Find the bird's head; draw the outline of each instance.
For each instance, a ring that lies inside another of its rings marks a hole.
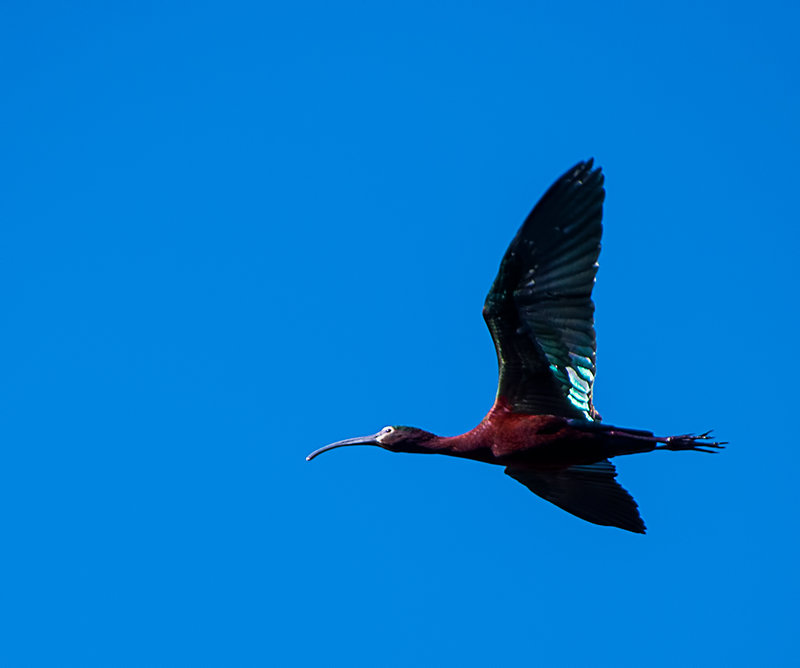
[[[335,448],[354,445],[371,445],[381,447],[392,452],[420,453],[431,452],[431,445],[436,436],[429,432],[412,427],[400,426],[387,426],[375,434],[371,435],[346,439],[329,444],[313,452],[306,457],[307,462],[322,453]]]

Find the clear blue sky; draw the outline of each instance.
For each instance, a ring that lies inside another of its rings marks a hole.
[[[439,2],[209,3],[5,3],[0,13],[0,191],[3,364],[0,403],[1,665],[8,666],[786,666],[798,664],[797,432],[799,75],[798,12],[794,3]],[[304,454],[330,441],[404,423],[451,435],[473,427],[494,400],[497,366],[480,308],[507,243],[544,189],[569,166],[593,155],[606,172],[605,236],[597,287],[598,372],[595,403],[607,422],[670,434],[713,429],[732,446],[718,456],[663,452],[617,460],[621,482],[636,496],[650,531],[645,537],[587,524],[545,503],[489,465],[354,447],[305,463]]]

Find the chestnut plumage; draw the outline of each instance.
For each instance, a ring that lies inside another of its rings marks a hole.
[[[604,189],[603,172],[590,160],[577,164],[554,183],[532,210],[507,249],[482,311],[497,351],[499,379],[496,401],[487,415],[471,432],[447,438],[414,427],[389,426],[372,435],[335,442],[308,455],[308,461],[327,450],[349,445],[373,445],[395,452],[443,454],[504,466],[507,474],[544,499],[589,522],[644,534],[645,527],[632,496],[616,482],[616,472],[611,457],[662,450],[718,451],[725,443],[713,441],[709,432],[697,435],[655,436],[652,432],[605,425],[594,407],[593,386],[596,369],[593,290],[601,242]]]

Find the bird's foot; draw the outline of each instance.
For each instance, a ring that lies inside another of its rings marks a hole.
[[[687,434],[668,437],[664,440],[663,444],[655,448],[675,451],[694,451],[710,453],[715,453],[724,448],[727,442],[712,441],[711,430],[699,435]]]

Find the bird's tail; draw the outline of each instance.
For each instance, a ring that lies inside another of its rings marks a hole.
[[[604,435],[605,439],[604,456],[609,457],[649,452],[656,450],[691,451],[714,453],[724,448],[727,442],[714,440],[710,430],[698,435],[688,434],[669,436],[658,436],[648,431],[617,427],[600,423],[581,423],[581,430]]]
[[[611,438],[612,449],[607,456],[616,456],[661,450],[684,451],[693,451],[709,453],[715,453],[724,448],[727,442],[714,441],[710,430],[699,435],[687,434],[672,436],[657,436],[649,432],[626,429],[613,428],[608,434]]]

